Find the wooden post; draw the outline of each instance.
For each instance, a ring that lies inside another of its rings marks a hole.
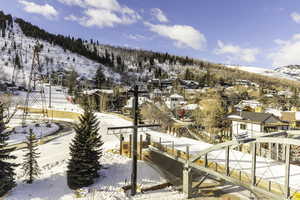
[[[256,147],[257,149],[256,144],[255,142],[251,144],[252,146],[252,162],[251,175],[252,185],[255,186],[256,184]]]
[[[172,141],[172,153],[174,156],[175,144],[174,146],[174,141]]]
[[[183,173],[183,191],[187,196],[188,199],[191,198],[192,190],[192,181],[191,168],[188,166],[184,166]]]
[[[189,146],[186,146],[186,159],[188,162],[189,158]]]
[[[142,156],[143,144],[143,135],[140,135],[139,148],[139,159],[142,160]]]
[[[123,144],[124,138],[122,133],[120,136],[120,151],[119,149],[120,153],[119,151],[120,155],[123,155]]]
[[[271,181],[269,181],[268,184],[268,191],[271,191]]]
[[[226,166],[225,164],[226,175],[229,176],[230,175],[229,164],[229,155],[230,147],[228,147],[230,146],[226,147],[225,158],[226,156]]]
[[[285,153],[286,151],[285,158],[285,178],[284,191],[284,195],[286,199],[288,199],[290,195],[289,183],[290,177],[290,155],[291,145],[289,144],[287,144],[285,148]]]
[[[204,156],[204,165],[206,169],[208,166],[208,158],[206,153]]]
[[[277,143],[275,144],[276,152],[276,160],[279,161],[279,144]]]
[[[286,145],[284,144],[282,144],[282,160],[286,160]]]
[[[129,141],[128,148],[129,158],[131,158],[132,144],[132,137],[131,133],[129,137]]]
[[[151,138],[150,134],[146,134],[146,138],[147,146],[150,145],[151,145]]]

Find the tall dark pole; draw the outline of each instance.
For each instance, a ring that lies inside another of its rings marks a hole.
[[[138,87],[136,84],[134,87],[134,104],[133,108],[134,118],[133,138],[132,153],[132,166],[131,183],[131,194],[132,196],[136,194],[137,180],[137,141],[138,123]]]

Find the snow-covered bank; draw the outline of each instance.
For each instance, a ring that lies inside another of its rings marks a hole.
[[[53,123],[52,123],[48,125],[46,123],[42,123],[40,124],[32,124],[28,125],[25,127],[20,126],[14,127],[10,135],[8,142],[10,144],[15,144],[20,143],[26,141],[26,136],[27,138],[30,129],[31,129],[38,139],[48,135],[52,134],[59,130],[59,126],[57,124]]]

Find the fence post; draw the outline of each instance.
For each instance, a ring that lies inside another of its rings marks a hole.
[[[253,143],[252,144],[252,162],[251,175],[252,185],[255,186],[256,184],[256,154],[257,146],[255,142]]]
[[[186,158],[188,162],[189,159],[189,146],[186,146]]]
[[[174,146],[174,141],[172,141],[172,153],[174,156],[175,144]]]
[[[187,198],[191,198],[192,190],[192,181],[191,166],[190,168],[187,164],[185,167],[184,165],[183,174],[183,191],[187,196]]]
[[[290,195],[289,183],[290,177],[290,154],[291,146],[292,145],[288,144],[286,145],[285,146],[285,154],[286,152],[285,157],[285,177],[284,192],[285,198],[288,199]]]
[[[206,153],[204,156],[204,165],[206,169],[208,166],[208,157]]]
[[[226,155],[226,166],[225,167],[226,171],[226,175],[229,176],[230,175],[229,164],[229,156],[230,148],[228,145],[226,148],[226,153],[225,151]]]
[[[119,151],[121,152],[119,152],[121,156],[123,153],[123,144],[124,138],[122,133],[120,136],[120,150]]]

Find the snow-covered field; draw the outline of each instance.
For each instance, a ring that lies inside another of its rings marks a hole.
[[[48,135],[52,134],[59,130],[59,126],[57,124],[53,123],[49,124],[52,126],[48,127],[46,123],[42,123],[38,125],[40,126],[36,126],[36,124],[30,124],[25,127],[19,126],[15,127],[10,135],[8,142],[10,144],[15,144],[20,143],[26,141],[26,136],[27,138],[30,129],[32,129],[33,133],[35,134],[37,138],[41,138]]]

